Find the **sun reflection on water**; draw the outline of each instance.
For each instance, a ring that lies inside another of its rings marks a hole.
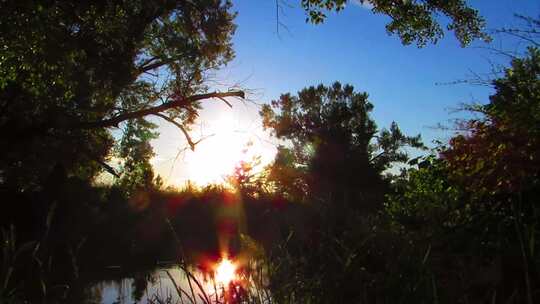
[[[215,270],[215,278],[216,282],[223,285],[224,286],[228,286],[230,282],[234,281],[236,278],[236,267],[232,261],[227,258],[223,258],[217,265],[216,269]]]

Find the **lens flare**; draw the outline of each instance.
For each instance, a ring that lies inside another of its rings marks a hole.
[[[215,273],[215,278],[217,282],[222,284],[226,286],[230,284],[229,283],[235,279],[236,266],[229,259],[225,258],[223,258],[219,263],[216,268]]]

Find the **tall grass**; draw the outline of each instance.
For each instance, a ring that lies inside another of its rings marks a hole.
[[[252,304],[271,304],[273,301],[269,291],[266,287],[267,283],[264,256],[253,240],[246,236],[241,235],[241,238],[254,254],[242,271],[237,273],[237,279],[228,286],[218,285],[213,274],[209,274],[209,279],[213,289],[209,291],[204,288],[205,283],[192,272],[186,261],[185,253],[181,242],[169,219],[166,219],[167,224],[174,236],[175,241],[179,250],[179,254],[177,257],[176,265],[183,275],[187,283],[187,288],[182,286],[181,282],[177,281],[169,270],[165,270],[166,275],[174,287],[176,294],[176,299],[168,295],[164,297],[157,294],[151,295],[148,299],[148,304],[170,304],[174,303],[187,304],[235,304],[239,303]]]

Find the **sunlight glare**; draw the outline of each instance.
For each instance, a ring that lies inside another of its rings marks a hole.
[[[242,161],[249,161],[256,155],[260,155],[268,162],[274,157],[272,152],[259,146],[260,145],[247,148],[248,143],[254,141],[251,135],[238,130],[238,125],[230,115],[224,115],[218,120],[212,123],[204,133],[213,135],[198,143],[194,152],[190,152],[186,154],[185,163],[189,180],[197,185],[202,186],[214,183],[222,184],[227,176],[233,173],[236,166]]]
[[[277,151],[277,144],[271,139],[269,131],[264,130],[257,108],[239,106],[231,109],[219,101],[207,103],[201,111],[198,119],[189,132],[193,141],[197,143],[194,151],[190,150],[183,134],[175,126],[159,121],[161,136],[151,143],[156,150],[156,155],[151,161],[156,173],[165,179],[165,185],[176,187],[190,186],[203,187],[213,184],[227,185],[227,178],[234,174],[235,168],[243,162],[251,163],[256,159],[258,164],[253,168],[251,173],[257,174],[267,165],[272,162]]]

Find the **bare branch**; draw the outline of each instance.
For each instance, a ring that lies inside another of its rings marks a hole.
[[[174,168],[178,159],[180,155],[188,149],[188,147],[184,147],[180,149],[179,149],[174,159],[172,164],[168,175],[167,180],[169,180],[174,170]],[[199,144],[201,142],[206,139],[211,137],[215,135],[216,134],[211,134],[207,136],[205,136],[203,137],[193,144],[195,145]]]
[[[232,104],[231,104],[225,99],[221,97],[217,97],[226,103],[230,108],[232,108]]]
[[[117,127],[120,123],[124,121],[158,113],[174,108],[181,108],[197,101],[213,98],[218,98],[222,99],[226,97],[235,97],[244,98],[246,94],[242,91],[233,91],[229,92],[215,92],[195,95],[185,98],[174,99],[169,102],[153,107],[136,111],[121,114],[111,118],[103,120],[92,122],[80,123],[72,127],[82,129],[89,129],[106,127]]]
[[[281,39],[280,31],[280,27],[281,28],[285,29],[291,36],[291,33],[289,29],[286,24],[285,24],[280,20],[280,16],[281,14],[285,14],[283,7],[284,6],[291,8],[292,6],[284,1],[285,0],[276,0],[275,3],[275,9],[276,29],[276,33],[279,39]]]
[[[530,36],[537,33],[535,32],[524,31],[512,29],[504,29],[496,31],[496,33],[500,33],[509,35],[525,41],[536,47],[540,46],[539,42],[534,39],[538,37],[534,37]]]
[[[154,57],[146,61],[136,68],[136,76],[140,75],[144,73],[148,73],[149,71],[157,69],[163,66],[168,65],[175,62],[175,61],[179,60],[179,56],[175,56],[174,58],[166,58],[159,60],[159,58],[158,57]],[[219,66],[210,66],[212,67],[207,67],[210,68],[216,68]]]
[[[187,141],[192,151],[194,151],[196,143],[193,142],[190,135],[189,134],[182,124],[179,123],[173,119],[167,116],[160,113],[155,113],[151,114],[159,117],[171,123],[180,129],[186,138]]]

